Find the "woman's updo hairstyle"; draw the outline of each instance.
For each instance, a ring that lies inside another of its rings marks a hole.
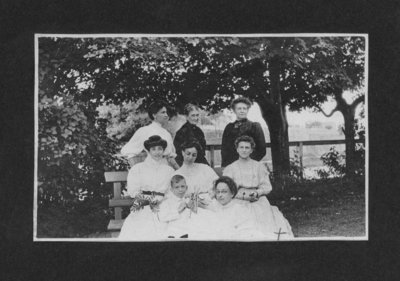
[[[224,183],[228,186],[230,190],[233,195],[233,197],[235,197],[238,191],[237,185],[236,184],[233,179],[227,176],[222,176],[219,178],[214,182],[213,191],[216,192],[216,188],[219,183]]]
[[[237,138],[236,139],[234,143],[235,144],[235,148],[237,149],[240,142],[246,142],[250,143],[252,149],[254,149],[256,145],[253,138],[249,136],[245,135],[244,135],[242,136],[241,136]]]
[[[154,135],[150,137],[145,141],[144,142],[144,146],[147,151],[150,151],[150,148],[157,146],[161,146],[165,151],[165,149],[167,146],[167,141],[166,141],[159,136],[158,135]]]
[[[200,154],[204,151],[201,150],[203,150],[199,142],[195,139],[189,139],[189,140],[184,142],[180,147],[182,151],[184,151],[189,148],[196,148],[198,154]]]
[[[240,103],[244,103],[245,104],[249,107],[253,104],[252,103],[248,98],[244,97],[241,97],[234,99],[231,104],[231,106],[232,110],[236,110],[235,109],[236,104]]]
[[[164,101],[160,100],[151,103],[148,108],[148,115],[151,120],[154,120],[154,115],[158,113],[161,109],[165,107],[167,110],[168,113],[168,104]],[[169,113],[168,114],[169,116]]]
[[[200,108],[196,105],[189,103],[187,104],[186,104],[183,111],[184,115],[188,116],[190,113],[191,112],[195,110],[200,111]]]

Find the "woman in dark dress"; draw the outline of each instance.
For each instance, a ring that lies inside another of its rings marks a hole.
[[[240,136],[247,135],[253,138],[255,144],[255,148],[250,157],[256,161],[260,161],[266,154],[266,143],[264,134],[260,124],[257,122],[248,121],[247,116],[251,103],[249,99],[242,97],[235,99],[232,103],[232,109],[236,115],[237,119],[236,121],[227,125],[224,130],[222,140],[222,146],[221,151],[222,161],[221,166],[225,167],[232,163],[238,159],[238,154],[235,147],[235,140]]]
[[[209,165],[205,157],[206,143],[205,136],[203,132],[197,125],[200,119],[200,111],[198,107],[192,104],[187,104],[184,109],[184,113],[186,117],[187,122],[177,131],[173,142],[176,149],[177,156],[175,159],[179,166],[182,166],[183,162],[181,147],[183,143],[190,140],[194,140],[198,142],[201,147],[201,151],[198,151],[197,157],[194,163],[201,163]]]

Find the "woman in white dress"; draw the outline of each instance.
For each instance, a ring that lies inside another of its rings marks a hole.
[[[182,153],[183,161],[182,167],[175,171],[174,174],[178,174],[184,176],[186,180],[188,187],[187,194],[194,193],[204,194],[209,193],[212,197],[213,182],[219,177],[210,166],[202,163],[195,163],[196,159],[198,156],[202,148],[198,142],[194,140],[189,140],[181,145],[181,149]]]
[[[288,239],[293,238],[293,234],[289,222],[285,219],[283,215],[276,206],[271,206],[266,196],[272,189],[267,169],[263,164],[250,158],[255,146],[254,140],[248,136],[242,136],[236,139],[235,144],[236,149],[239,155],[239,159],[226,167],[223,172],[224,176],[231,177],[239,187],[239,191],[235,198],[239,199],[240,202],[249,209],[256,222],[258,230],[264,234],[270,236],[274,234],[281,239]]]
[[[135,240],[139,241],[150,240],[158,240],[163,238],[166,225],[160,221],[157,214],[158,208],[158,204],[163,198],[169,186],[169,182],[174,171],[163,159],[164,152],[167,146],[167,141],[156,135],[157,136],[151,136],[148,140],[144,141],[144,147],[147,152],[147,157],[144,162],[135,165],[130,169],[127,180],[127,189],[128,193],[134,200],[134,204],[131,212],[125,220],[118,239],[125,240]]]
[[[152,123],[146,126],[139,128],[134,134],[127,144],[121,148],[121,154],[127,158],[132,167],[135,163],[135,156],[141,155],[145,149],[144,145],[144,141],[148,139],[150,136],[157,135],[164,139],[168,143],[164,150],[163,155],[164,161],[169,164],[176,170],[179,166],[175,160],[176,155],[175,148],[173,144],[173,140],[171,135],[164,127],[168,122],[169,118],[167,110],[167,104],[161,101],[152,103],[149,107],[148,112],[149,117],[152,121]]]
[[[206,207],[209,210],[213,211],[214,218],[210,218],[209,232],[211,226],[214,233],[213,238],[227,240],[233,239],[236,240],[248,240],[246,239],[255,240],[253,239],[260,240],[273,239],[274,237],[265,235],[258,230],[252,215],[249,209],[239,202],[241,200],[233,199],[237,193],[238,189],[234,181],[229,177],[223,176],[215,181],[214,188],[215,198],[210,205]]]

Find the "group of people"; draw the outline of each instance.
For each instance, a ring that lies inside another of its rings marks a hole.
[[[241,97],[232,101],[232,108],[237,117],[236,121],[227,125],[223,133],[221,153],[222,159],[223,175],[219,176],[209,165],[205,157],[206,143],[204,134],[198,126],[201,110],[193,104],[186,105],[184,111],[187,121],[177,132],[174,139],[164,127],[169,120],[167,105],[162,102],[156,102],[150,105],[148,113],[153,122],[149,125],[138,129],[130,140],[122,149],[121,153],[128,158],[131,167],[128,174],[127,185],[127,192],[133,199],[131,210],[122,227],[119,239],[141,241],[185,238],[199,240],[244,240],[248,239],[265,240],[289,239],[293,237],[290,225],[276,206],[271,206],[267,198],[268,193],[272,190],[268,172],[264,164],[259,162],[266,154],[265,138],[260,124],[246,119],[251,103],[248,99]],[[147,155],[143,163],[134,159],[144,151]]]

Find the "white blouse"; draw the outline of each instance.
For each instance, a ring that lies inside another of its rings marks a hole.
[[[187,193],[200,192],[210,192],[213,186],[213,182],[218,178],[218,176],[213,169],[209,166],[205,164],[199,163],[194,163],[190,167],[184,164],[183,166],[174,172],[174,175],[181,175],[185,177],[186,183],[188,187]]]
[[[167,146],[163,154],[166,156],[176,157],[176,153],[171,134],[164,128],[158,123],[153,121],[152,123],[147,126],[142,127],[137,130],[129,141],[121,150],[121,154],[129,158],[139,155],[144,149],[145,151],[144,145],[144,141],[146,141],[150,136],[157,135],[163,139],[167,141]]]
[[[127,189],[128,193],[131,197],[135,197],[140,191],[152,191],[164,193],[166,192],[170,184],[170,182],[174,169],[169,166],[162,160],[158,161],[152,159],[150,154],[144,161],[133,166],[129,171],[127,179]]]
[[[250,211],[241,204],[235,199],[234,199],[226,205],[222,205],[214,199],[212,203],[212,208],[215,213],[218,224],[215,229],[218,237],[222,239],[238,239],[259,238],[263,236],[256,228],[255,222],[252,218]]]
[[[250,159],[245,165],[237,160],[231,164],[226,167],[223,172],[223,175],[232,178],[238,186],[247,187],[257,187],[262,190],[267,194],[272,191],[272,187],[269,178],[269,174],[266,168],[263,163],[257,161]]]

